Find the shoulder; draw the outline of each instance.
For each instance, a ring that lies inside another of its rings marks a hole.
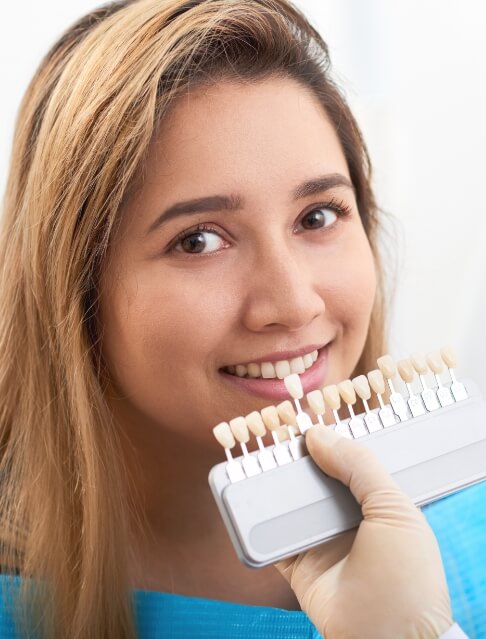
[[[14,605],[16,596],[20,586],[20,577],[14,575],[0,574],[0,637],[3,639],[20,639],[20,635],[16,633],[16,628],[14,620]]]

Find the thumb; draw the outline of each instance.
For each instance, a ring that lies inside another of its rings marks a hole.
[[[328,475],[340,481],[348,487],[361,507],[364,519],[378,516],[379,512],[378,503],[383,502],[383,507],[391,506],[387,498],[393,495],[393,500],[397,506],[397,498],[402,508],[406,506],[416,511],[415,506],[401,490],[380,461],[371,450],[359,443],[348,439],[326,426],[315,425],[306,432],[306,444],[310,454],[318,466]]]

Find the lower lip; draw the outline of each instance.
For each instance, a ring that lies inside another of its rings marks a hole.
[[[277,378],[272,379],[254,378],[245,378],[230,374],[223,371],[219,371],[225,380],[252,395],[267,398],[273,400],[282,400],[289,399],[289,393],[283,381]],[[327,345],[319,353],[318,357],[312,366],[299,376],[302,383],[304,394],[316,389],[322,387],[327,369]]]

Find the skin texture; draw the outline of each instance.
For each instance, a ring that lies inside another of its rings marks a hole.
[[[336,174],[349,178],[346,162],[334,129],[314,96],[291,79],[277,78],[249,84],[224,82],[191,91],[163,122],[151,144],[138,188],[126,201],[101,281],[101,317],[104,356],[113,381],[107,395],[121,430],[140,505],[150,524],[150,538],[141,541],[133,578],[135,586],[264,605],[298,607],[288,585],[272,567],[255,572],[238,563],[207,486],[209,467],[225,458],[211,431],[214,424],[268,405],[269,399],[254,397],[226,382],[219,368],[260,358],[267,354],[319,343],[328,343],[328,367],[321,385],[336,382],[349,376],[357,362],[365,342],[376,286],[374,262],[351,188],[342,186],[294,201],[292,193],[298,184],[321,175]],[[239,196],[244,202],[239,211],[212,211],[174,218],[147,232],[160,213],[177,202],[218,194]],[[203,222],[215,230],[205,233],[205,254],[190,254],[173,246],[175,236]],[[324,210],[325,228],[308,228],[306,212]],[[336,217],[327,207],[332,198],[350,210],[347,215]]]

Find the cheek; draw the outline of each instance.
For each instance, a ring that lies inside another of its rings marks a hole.
[[[220,278],[213,283],[195,273],[178,273],[176,277],[168,277],[166,273],[161,274],[155,266],[121,278],[102,306],[102,319],[105,335],[103,347],[111,371],[122,393],[154,415],[160,414],[162,397],[166,397],[165,409],[180,394],[193,387],[198,394],[201,384],[205,390],[209,379],[215,374],[214,357],[231,324],[236,300],[234,289],[220,285]]]
[[[328,315],[338,327],[338,332],[330,353],[330,373],[332,377],[328,383],[338,382],[349,377],[354,369],[362,353],[366,340],[377,288],[377,277],[374,257],[363,229],[353,239],[345,253],[346,257],[341,258],[335,269],[332,283],[325,293],[326,307]]]

